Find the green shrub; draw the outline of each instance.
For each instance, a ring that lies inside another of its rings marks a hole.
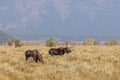
[[[11,40],[10,39],[7,43],[8,46],[12,46],[13,45],[13,41]]]
[[[117,40],[113,39],[109,39],[108,41],[107,39],[106,45],[118,45],[119,43]]]
[[[21,47],[22,45],[21,41],[19,39],[15,39],[14,41],[15,47]]]
[[[55,46],[55,40],[52,38],[48,38],[50,39],[46,40],[46,45],[47,47],[51,47]]]

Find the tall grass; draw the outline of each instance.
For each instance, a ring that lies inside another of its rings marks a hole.
[[[7,46],[0,46],[0,80],[119,80],[120,78],[120,46],[77,46],[72,48],[72,52],[69,54],[68,54],[61,56],[49,56],[48,53],[49,47],[41,46],[25,46],[18,48],[11,47]],[[25,61],[24,52],[28,49],[35,49],[39,50],[39,52],[43,53],[44,60],[45,62],[44,64],[40,62],[41,63],[35,63],[31,57],[28,61]]]

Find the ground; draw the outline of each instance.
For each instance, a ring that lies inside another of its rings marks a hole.
[[[9,47],[10,46],[1,45],[0,48],[0,80],[119,80],[120,78],[120,46],[75,46],[71,47],[72,53],[61,56],[55,56],[53,57],[49,55],[48,54],[49,47],[41,46],[23,46],[19,48]],[[40,62],[39,63],[35,63],[31,57],[28,61],[25,61],[25,59],[24,52],[29,49],[36,49],[43,54],[44,59],[45,63],[44,64]]]

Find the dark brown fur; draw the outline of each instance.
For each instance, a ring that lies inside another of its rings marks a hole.
[[[49,50],[49,54],[52,56],[56,55],[60,55],[60,56],[65,54],[66,52],[67,54],[71,52],[71,50],[69,48],[65,47],[60,47],[58,48],[52,48]]]
[[[37,61],[41,62],[40,61],[44,63],[43,59],[42,54],[39,53],[38,50],[34,49],[35,50],[29,50],[25,51],[25,57],[27,62],[28,58],[32,57],[34,61],[39,62]]]

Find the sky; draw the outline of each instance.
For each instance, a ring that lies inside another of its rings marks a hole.
[[[12,35],[37,35],[70,35],[75,36],[79,35],[101,36],[120,36],[120,0],[0,0],[0,30],[4,30],[3,31]]]

